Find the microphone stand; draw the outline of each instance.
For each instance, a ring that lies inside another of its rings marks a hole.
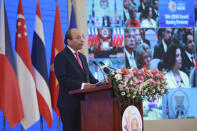
[[[104,75],[103,71],[99,65],[94,61],[93,60],[93,64],[95,64],[98,68],[99,66],[100,71],[101,69],[101,74],[103,75],[104,81],[105,86],[107,83],[107,81]],[[103,82],[100,82],[96,83],[96,86],[100,86],[103,85]]]

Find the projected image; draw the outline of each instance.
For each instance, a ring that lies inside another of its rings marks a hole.
[[[124,0],[124,7],[123,11],[124,17],[124,25],[127,27],[137,27],[150,28],[154,28],[158,26],[158,15],[159,17],[158,8],[158,0],[148,0],[150,1],[144,0],[139,1],[129,0]]]
[[[111,58],[124,57],[123,49],[123,45],[124,33],[122,28],[88,28],[88,40],[89,54],[89,58]]]
[[[122,0],[88,0],[86,1],[87,5],[87,23],[88,27],[107,27],[118,26],[122,27],[123,25],[123,4]]]
[[[128,68],[140,68],[145,67],[152,70],[157,69],[163,71],[168,84],[169,94],[157,99],[156,101],[143,101],[143,119],[148,120],[174,119],[197,118],[197,104],[192,104],[197,99],[194,94],[197,90],[197,73],[196,71],[197,47],[194,41],[197,41],[197,31],[194,27],[196,24],[197,18],[196,16],[197,0],[172,0],[168,1],[156,0],[97,0],[87,0],[87,14],[88,36],[89,58],[89,65],[95,77],[100,80],[103,79],[103,75],[97,65],[93,64],[94,60],[101,66],[99,61],[102,61],[110,67],[116,69],[125,67]],[[194,13],[194,5],[195,7],[195,16]]]

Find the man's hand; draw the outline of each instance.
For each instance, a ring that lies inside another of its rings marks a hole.
[[[91,88],[95,88],[96,86],[96,84],[86,83],[84,85],[84,89]]]

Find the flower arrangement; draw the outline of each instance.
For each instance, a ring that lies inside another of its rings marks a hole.
[[[122,69],[118,69],[113,72],[112,71],[109,75],[109,79],[111,82],[115,96],[120,99],[121,104],[129,104],[133,100],[136,102],[142,101],[144,99],[153,101],[157,98],[160,98],[162,95],[167,93],[166,85],[167,85],[166,81],[162,72],[157,69],[152,70],[152,71],[146,68],[138,69],[139,68],[129,69],[124,68]]]

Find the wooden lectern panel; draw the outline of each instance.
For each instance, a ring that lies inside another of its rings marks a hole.
[[[110,86],[101,86],[103,87],[91,88],[92,89],[77,90],[69,92],[71,94],[78,94],[85,95],[85,100],[81,101],[81,127],[82,131],[122,131],[122,116],[124,111],[128,105],[121,106],[119,100],[113,96],[111,88],[108,87]],[[142,117],[142,126],[143,126],[143,114],[142,103],[136,103],[133,101],[131,105],[135,105],[138,109],[139,110]],[[142,131],[145,129],[142,127]]]
[[[92,93],[85,96],[85,101],[82,101],[81,104],[81,109],[82,127],[82,131],[115,131],[114,122],[114,116],[113,105],[113,101],[110,90],[106,90],[106,91]]]

